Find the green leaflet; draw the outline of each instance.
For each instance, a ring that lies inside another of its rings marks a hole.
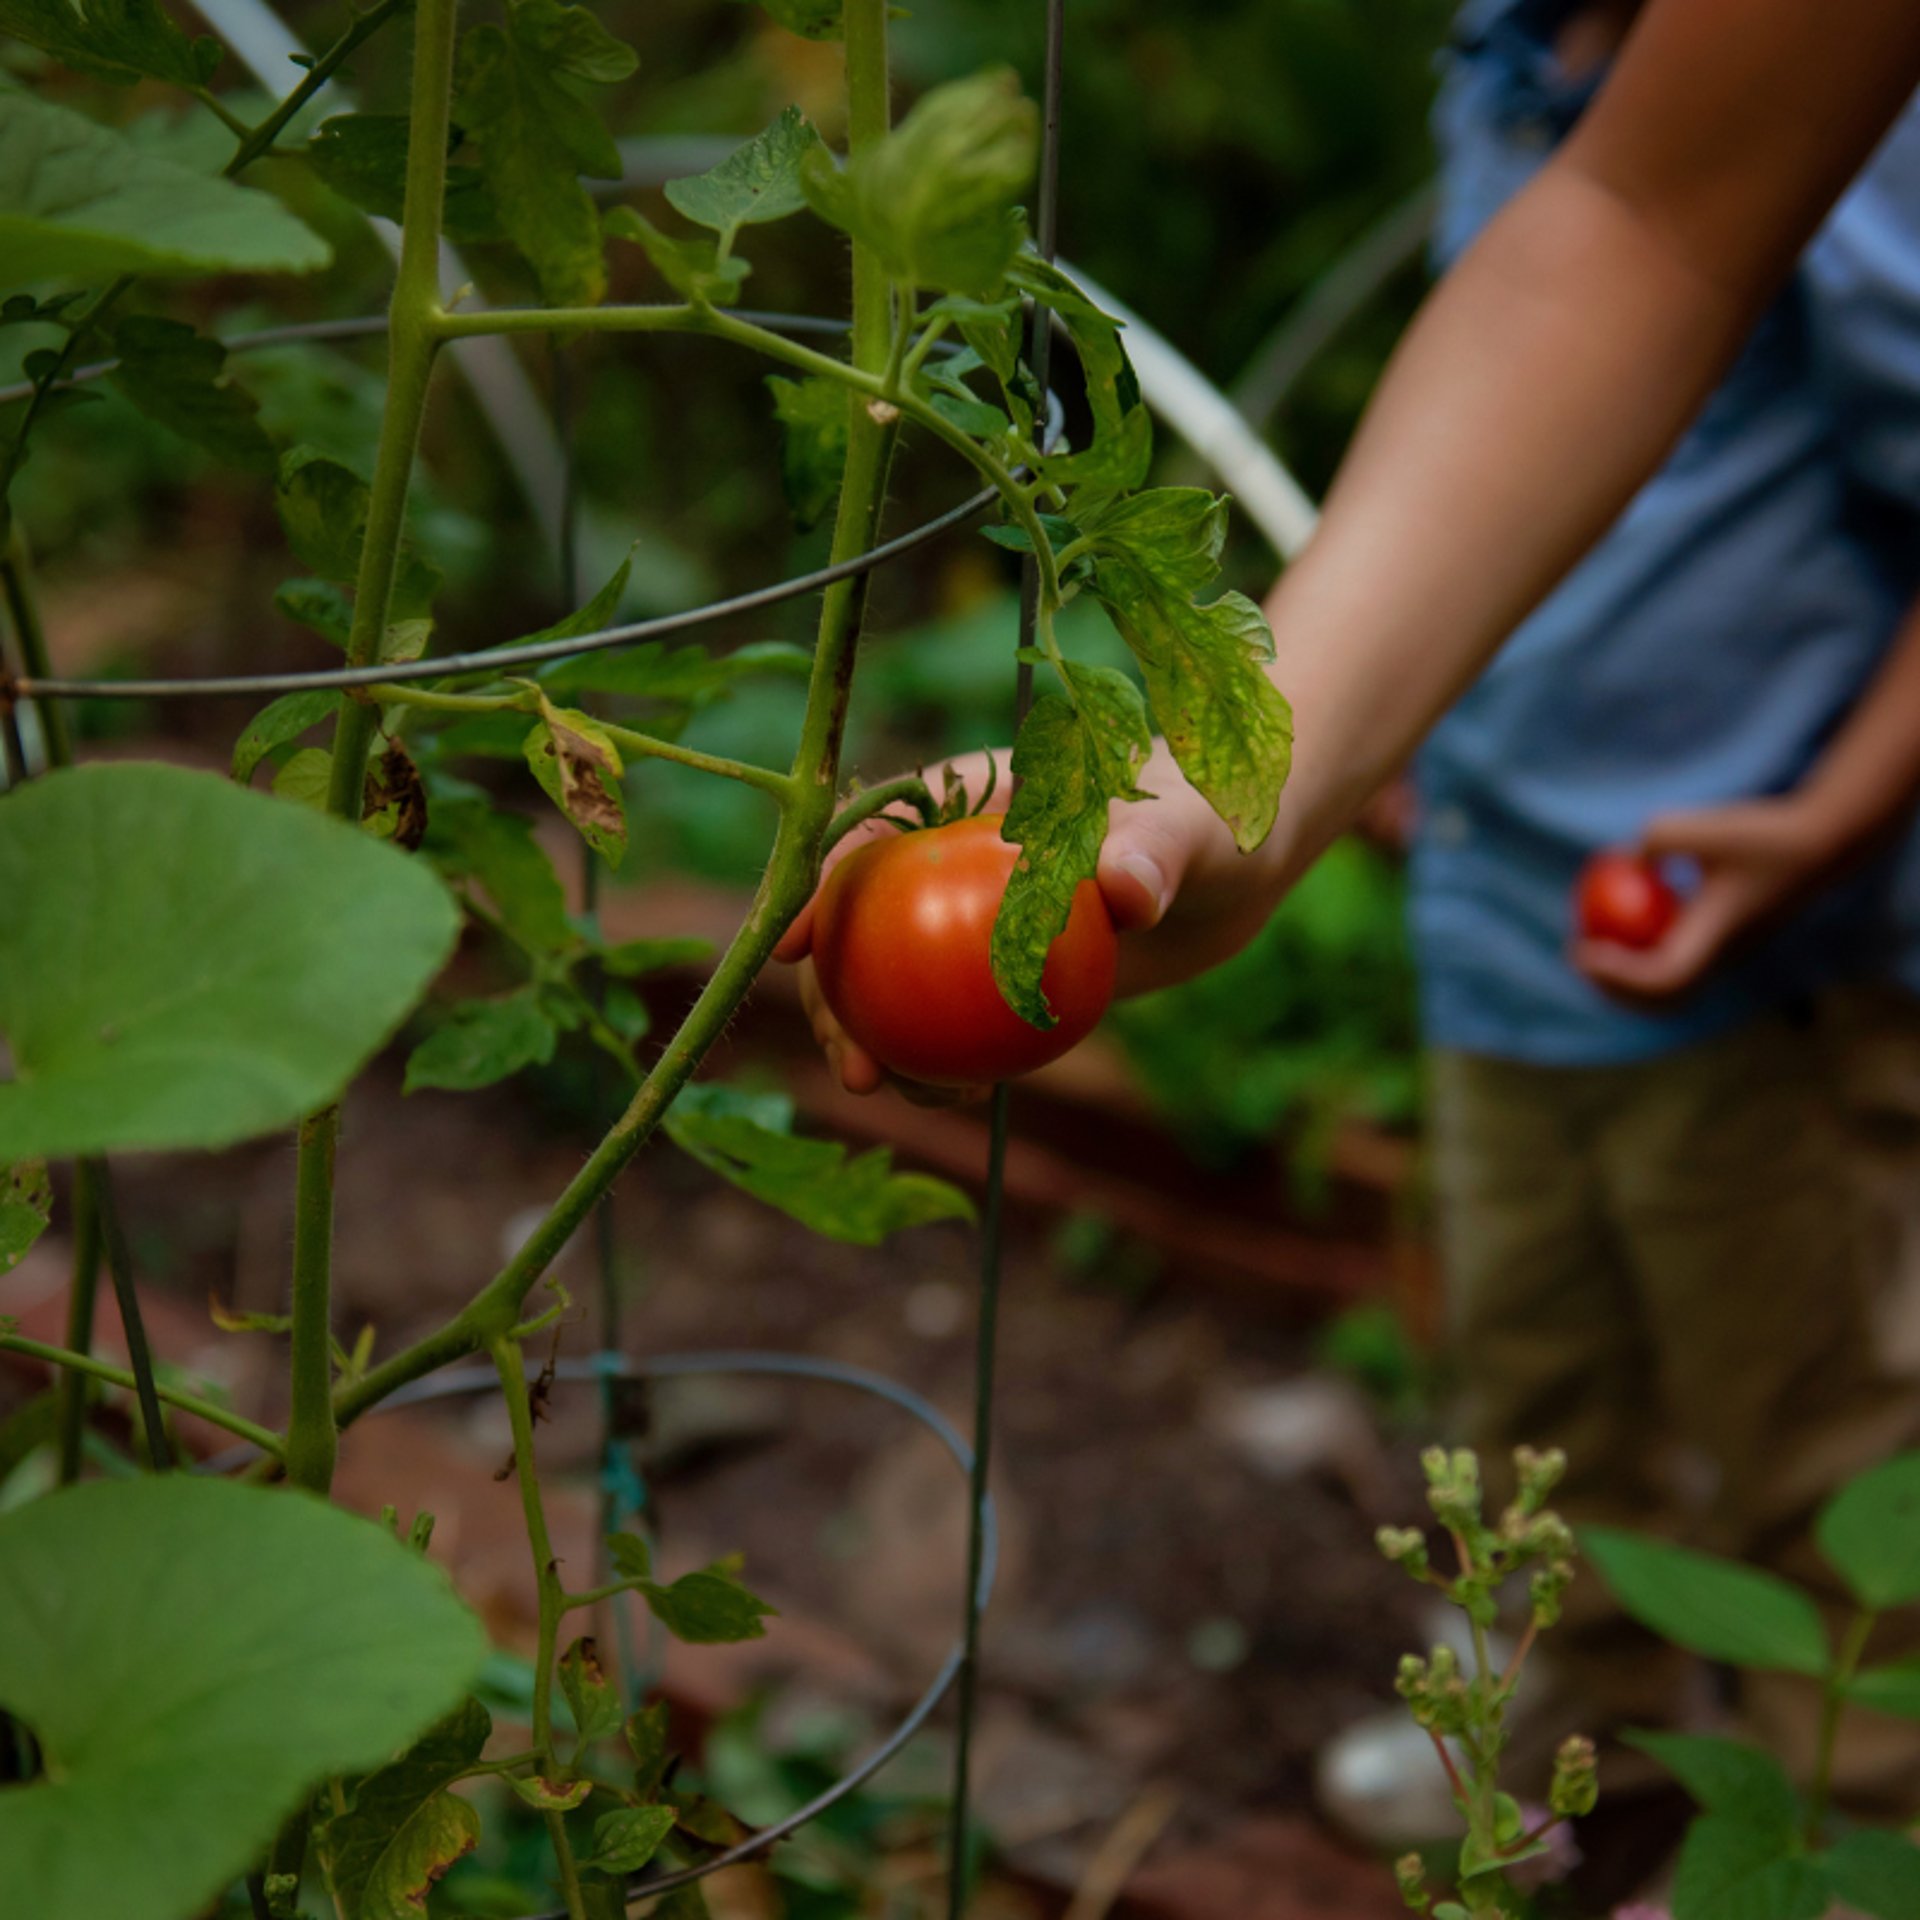
[[[686,300],[703,305],[723,305],[734,299],[751,270],[747,262],[730,256],[722,258],[716,242],[702,238],[679,239],[665,234],[631,207],[613,207],[603,218],[606,235],[638,243],[669,286]]]
[[[716,1173],[828,1237],[863,1245],[877,1245],[894,1231],[943,1219],[972,1219],[972,1206],[956,1188],[925,1175],[893,1173],[890,1153],[880,1148],[850,1158],[841,1144],[791,1135],[792,1106],[779,1096],[749,1096],[719,1085],[685,1087],[668,1113],[664,1127],[676,1145]]]
[[[258,420],[258,403],[244,389],[233,384],[225,371],[227,348],[183,323],[150,316],[131,316],[113,327],[113,349],[120,362],[110,379],[114,387],[146,416],[232,465],[269,470],[274,464],[274,446]]]
[[[675,1826],[675,1813],[671,1807],[624,1808],[600,1817],[595,1823],[592,1852],[582,1865],[602,1872],[625,1875],[639,1871],[646,1866]]]
[[[160,275],[220,272],[311,271],[329,263],[330,248],[273,196],[166,161],[77,113],[22,92],[8,92],[0,119],[0,269],[15,285],[45,280],[105,280],[120,272]]]
[[[801,162],[801,179],[808,201],[826,221],[873,247],[892,278],[915,287],[974,294],[997,290],[1019,246],[1022,229],[1016,203],[1031,180],[1037,157],[1038,115],[1009,70],[998,70],[938,87],[923,97],[889,137],[839,170],[825,147],[810,150]]]
[[[849,434],[849,403],[847,391],[840,383],[820,374],[797,381],[777,374],[765,378],[781,428],[781,472],[783,487],[796,526],[803,532],[818,524],[835,504],[844,471]]]
[[[620,1730],[625,1716],[618,1689],[609,1681],[600,1660],[596,1643],[591,1637],[581,1637],[570,1644],[560,1658],[561,1686],[570,1707],[581,1742],[587,1744]]]
[[[235,744],[229,775],[238,784],[247,785],[262,759],[316,725],[338,713],[340,694],[323,689],[293,692],[279,698],[253,717]]]
[[[470,791],[444,794],[435,788],[424,849],[445,874],[478,883],[510,930],[538,949],[553,950],[568,946],[576,937],[566,918],[564,891],[551,862],[535,838],[532,823],[523,816],[495,809],[483,797]]]
[[[765,11],[779,24],[798,35],[812,39],[829,40],[841,38],[844,0],[759,0]]]
[[[310,166],[329,187],[363,211],[399,223],[403,217],[406,158],[410,124],[406,115],[345,114],[332,117],[317,127],[303,152]],[[449,163],[442,223],[446,237],[457,245],[481,244],[502,239],[501,226],[477,166]]]
[[[52,1188],[44,1160],[33,1159],[0,1166],[0,1276],[10,1272],[22,1260],[47,1227],[51,1214]]]
[[[594,691],[659,702],[678,709],[699,709],[733,692],[744,679],[766,677],[805,680],[812,660],[808,651],[785,642],[754,642],[717,656],[696,644],[672,646],[662,642],[650,642],[578,656],[549,669],[541,676],[541,684],[553,692]]]
[[[350,582],[357,576],[370,506],[370,488],[353,470],[310,446],[290,448],[281,459],[276,486],[276,507],[291,548],[299,562],[326,582]],[[404,623],[426,616],[443,579],[436,567],[418,557],[409,541],[403,541],[389,610],[396,622]],[[331,631],[322,621],[277,599],[284,611],[323,632]],[[307,587],[308,583],[289,583],[284,591]],[[328,599],[330,610],[340,604]]]
[[[807,204],[800,182],[800,163],[808,152],[822,145],[818,133],[796,107],[788,106],[772,124],[704,174],[667,183],[665,197],[684,218],[719,233],[723,247],[730,247],[741,225],[774,222],[795,213]]]
[[[589,9],[552,0],[509,0],[504,25],[485,23],[469,28],[460,44],[456,81],[456,115],[480,147],[480,172],[502,230],[532,266],[546,301],[558,305],[594,305],[604,296],[606,279],[598,219],[578,176],[619,178],[619,151],[582,94],[583,85],[616,83],[633,73],[638,62],[631,49],[609,35]]]
[[[1095,876],[1112,800],[1145,798],[1135,781],[1152,748],[1140,692],[1124,675],[1111,669],[1069,665],[1068,678],[1078,706],[1053,693],[1035,701],[1015,745],[1012,768],[1019,782],[1002,835],[1022,849],[995,924],[991,949],[994,977],[1010,1007],[1037,1028],[1055,1024],[1039,985],[1049,950],[1066,924],[1078,884]]]
[[[454,1007],[446,1019],[414,1050],[407,1063],[403,1092],[408,1093],[428,1088],[467,1092],[496,1083],[529,1066],[548,1062],[553,1056],[557,1042],[556,1030],[541,1006],[537,990],[531,986],[498,999],[465,1001]]]
[[[611,864],[617,865],[625,851],[627,831],[622,783],[624,768],[617,749],[604,729],[579,710],[555,707],[542,696],[540,717],[524,740],[523,755],[542,788],[590,846]]]
[[[1881,1611],[1920,1600],[1920,1452],[1907,1452],[1857,1477],[1828,1503],[1817,1520],[1816,1535],[1825,1558],[1841,1573],[1861,1605]]]
[[[1291,760],[1291,708],[1265,672],[1273,657],[1272,637],[1257,606],[1235,593],[1203,606],[1193,598],[1218,572],[1226,531],[1227,501],[1197,488],[1162,488],[1099,505],[1081,523],[1085,545],[1095,562],[1090,589],[1106,608],[1142,669],[1151,705],[1181,769],[1221,815],[1243,851],[1259,845],[1270,831]]]
[[[190,39],[155,0],[0,0],[0,32],[39,48],[75,70],[115,84],[130,84],[145,76],[188,88],[205,84],[220,64],[223,50],[219,41],[207,35]]]

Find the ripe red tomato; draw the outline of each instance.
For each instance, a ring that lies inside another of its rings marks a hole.
[[[1681,899],[1652,860],[1619,851],[1603,851],[1588,861],[1579,878],[1577,893],[1579,927],[1583,937],[1643,950],[1657,945],[1674,923],[1680,911]]]
[[[1028,1024],[1007,1005],[991,975],[991,931],[1019,850],[1000,838],[1002,816],[988,815],[868,842],[837,864],[820,890],[811,947],[822,993],[847,1033],[891,1071],[934,1085],[984,1084],[1020,1075],[1062,1056],[1091,1031],[1112,999],[1118,941],[1096,884],[1080,884],[1065,928],[1050,949],[1041,985],[1058,1024],[1043,1031]]]

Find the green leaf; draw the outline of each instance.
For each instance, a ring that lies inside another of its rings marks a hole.
[[[1667,1542],[1609,1528],[1582,1527],[1578,1539],[1616,1599],[1635,1620],[1687,1650],[1737,1666],[1823,1676],[1829,1666],[1827,1639],[1817,1608],[1804,1593],[1774,1576]]]
[[[781,221],[807,204],[798,173],[803,156],[822,145],[818,133],[797,107],[788,106],[774,122],[709,171],[695,177],[668,182],[664,189],[667,200],[684,218],[720,234],[723,244],[730,247],[741,225]]]
[[[406,160],[410,122],[405,115],[346,114],[329,118],[314,131],[303,153],[324,183],[361,210],[399,223],[403,219]],[[489,243],[503,236],[478,167],[454,163],[448,166],[443,225],[447,238],[457,245]]]
[[[606,1873],[627,1874],[637,1872],[650,1862],[675,1825],[675,1813],[671,1807],[624,1808],[601,1816],[595,1823],[592,1852],[581,1864]]]
[[[1830,1501],[1817,1518],[1816,1535],[1821,1550],[1863,1606],[1880,1612],[1920,1599],[1920,1452],[1907,1452],[1857,1477]]]
[[[1112,800],[1143,798],[1135,780],[1152,747],[1140,693],[1125,676],[1112,669],[1069,666],[1077,707],[1055,693],[1039,697],[1019,732],[1012,763],[1018,785],[1002,834],[1022,849],[993,929],[993,976],[1009,1006],[1032,1025],[1045,1028],[1055,1024],[1040,985],[1051,945],[1066,926],[1077,887],[1095,875]]]
[[[1881,1713],[1904,1718],[1920,1719],[1920,1654],[1864,1671],[1855,1676],[1848,1689],[1848,1696],[1855,1704]]]
[[[831,509],[838,494],[845,465],[850,426],[848,392],[838,381],[819,374],[798,381],[774,374],[766,380],[781,428],[781,475],[786,498],[796,526],[804,531],[813,528]]]
[[[612,625],[631,576],[633,551],[631,547],[611,576],[583,606],[552,625],[504,644],[522,645],[569,639],[604,630]],[[564,668],[570,662],[557,663]]]
[[[352,469],[311,447],[298,445],[281,458],[276,487],[276,508],[296,558],[322,580],[349,582],[357,577],[370,507],[370,488]],[[443,580],[438,570],[415,554],[410,542],[403,539],[389,614],[402,623],[426,615]],[[404,656],[390,641],[388,650],[392,657]]]
[[[530,1065],[544,1064],[552,1058],[558,1040],[553,1026],[541,1008],[537,991],[530,986],[499,999],[464,1001],[414,1050],[407,1063],[403,1093],[432,1088],[462,1091],[493,1085]]]
[[[1066,328],[1080,363],[1094,429],[1089,447],[1081,454],[1051,458],[1044,463],[1047,474],[1064,482],[1094,481],[1125,490],[1138,485],[1145,479],[1152,448],[1151,426],[1141,399],[1138,381],[1122,343],[1122,324],[1090,301],[1064,272],[1029,252],[1020,253],[1008,269],[1008,283],[1022,294],[1046,304]]]
[[[785,641],[750,643],[718,656],[695,644],[676,646],[652,642],[625,648],[595,652],[560,664],[543,676],[541,684],[553,692],[603,692],[697,710],[731,694],[743,680],[764,677],[804,680],[811,669],[811,654]]]
[[[555,305],[596,305],[606,292],[605,264],[596,209],[577,176],[618,179],[622,171],[617,147],[582,93],[583,85],[616,83],[631,74],[638,63],[631,49],[612,37],[587,8],[546,0],[509,0],[504,25],[482,24],[468,29],[459,47],[455,117],[480,144],[480,171],[502,230],[532,266],[545,299]]]
[[[376,1525],[300,1493],[180,1475],[80,1484],[0,1517],[0,1700],[34,1732],[47,1762],[41,1781],[0,1793],[0,1842],[10,1910],[42,1920],[172,1920],[205,1907],[258,1856],[280,1824],[326,1777],[378,1767],[465,1692],[486,1654],[485,1634],[437,1568]]]
[[[603,728],[582,711],[555,707],[542,698],[540,718],[524,740],[523,751],[536,780],[590,846],[611,864],[617,865],[625,852],[626,825],[622,784],[623,766],[617,749]]]
[[[0,1167],[0,1276],[12,1271],[44,1232],[51,1216],[52,1187],[44,1160],[24,1159]]]
[[[1735,1819],[1747,1826],[1791,1836],[1797,1829],[1801,1815],[1799,1799],[1783,1768],[1766,1753],[1732,1740],[1654,1732],[1627,1733],[1627,1742],[1659,1760],[1706,1812]]]
[[[509,1777],[508,1785],[519,1799],[529,1806],[545,1811],[569,1811],[583,1804],[593,1790],[593,1781],[585,1778],[569,1781],[552,1781],[538,1774]]]
[[[1181,770],[1226,823],[1243,853],[1261,845],[1272,827],[1292,759],[1292,709],[1264,670],[1274,659],[1273,637],[1258,606],[1234,592],[1206,606],[1193,602],[1193,592],[1213,577],[1224,538],[1225,505],[1198,489],[1159,489],[1122,501],[1089,518],[1082,530],[1098,555],[1091,590],[1106,608],[1141,668],[1151,706]]]
[[[229,776],[243,786],[248,783],[262,758],[338,712],[341,695],[330,689],[291,692],[277,699],[253,717],[235,744]]]
[[[77,72],[123,86],[146,76],[190,88],[206,84],[223,58],[220,41],[209,36],[190,38],[155,0],[0,0],[0,32],[41,49]]]
[[[234,786],[218,776],[153,764],[125,763],[54,772],[0,802],[0,899],[33,900],[32,915],[0,915],[0,1029],[10,1043],[15,1079],[0,1085],[0,1159],[146,1148],[217,1147],[284,1127],[332,1099],[403,1018],[450,953],[459,920],[453,901],[429,868],[345,824]]]
[[[651,1553],[646,1541],[637,1534],[622,1532],[605,1537],[612,1568],[622,1579],[636,1581],[652,1577]]]
[[[684,299],[702,305],[724,305],[736,299],[751,270],[748,262],[731,256],[722,258],[717,243],[703,238],[679,239],[664,233],[634,209],[623,206],[608,210],[602,223],[607,236],[637,243],[668,285]]]
[[[479,1701],[469,1698],[401,1755],[365,1777],[356,1785],[349,1810],[329,1821],[319,1836],[319,1850],[346,1920],[419,1920],[429,1886],[478,1842],[479,1822],[471,1807],[443,1790],[480,1758],[491,1729],[491,1716]]]
[[[1793,1852],[1798,1842],[1790,1835],[1754,1827],[1715,1813],[1696,1820],[1690,1828],[1679,1859],[1672,1901],[1675,1920],[1822,1920],[1831,1897],[1827,1880],[1817,1866]]]
[[[892,279],[920,288],[984,295],[998,289],[1020,245],[1023,230],[1017,202],[1032,178],[1038,153],[1038,113],[1021,95],[1016,76],[1004,69],[949,83],[927,93],[889,136],[839,169],[825,147],[810,150],[801,161],[801,181],[810,205],[829,223],[872,247]]]
[[[176,165],[76,113],[22,92],[8,92],[0,116],[0,258],[9,281],[104,280],[123,272],[147,275],[314,270],[329,263],[330,248],[270,195]]]
[[[1461,1883],[1493,1873],[1503,1872],[1525,1861],[1541,1856],[1551,1850],[1551,1842],[1543,1836],[1527,1845],[1508,1852],[1485,1848],[1470,1836],[1460,1846],[1458,1876]]]
[[[768,1123],[784,1102],[739,1097],[732,1089],[711,1085],[685,1087],[668,1113],[664,1126],[675,1144],[712,1171],[828,1237],[860,1245],[877,1245],[895,1231],[944,1219],[972,1220],[973,1207],[956,1188],[926,1175],[893,1173],[890,1152],[877,1148],[851,1158],[840,1143],[795,1137],[788,1130],[790,1108]]]
[[[818,40],[840,39],[842,32],[843,0],[759,0],[765,11],[779,24],[797,35]]]
[[[1846,1906],[1881,1920],[1912,1920],[1920,1911],[1920,1849],[1907,1839],[1891,1832],[1861,1829],[1844,1836],[1821,1860],[1834,1892]]]
[[[548,856],[535,837],[532,822],[522,816],[494,809],[483,796],[467,793],[444,795],[435,789],[424,848],[444,874],[477,882],[511,931],[537,948],[552,951],[570,946],[576,938],[566,916],[564,890]]]
[[[330,749],[304,748],[293,753],[277,771],[272,782],[272,790],[276,798],[322,813],[326,812],[331,784],[332,756]]]
[[[344,652],[349,642],[352,613],[351,597],[335,582],[316,579],[293,579],[281,583],[274,592],[274,606],[286,617],[318,633]]]
[[[621,943],[601,950],[598,956],[600,964],[606,972],[621,978],[631,978],[654,972],[700,965],[712,957],[714,950],[713,942],[691,937],[644,939]]]
[[[120,321],[113,329],[113,349],[120,362],[111,379],[116,389],[149,418],[232,465],[265,471],[274,465],[274,446],[258,420],[258,403],[225,375],[227,348],[183,323],[151,316],[136,316]]]
[[[670,1711],[665,1701],[656,1701],[632,1715],[625,1725],[625,1738],[635,1763],[636,1790],[645,1797],[657,1792],[666,1774],[670,1757],[669,1747]]]
[[[586,1635],[572,1642],[560,1658],[561,1686],[572,1712],[581,1743],[588,1744],[620,1730],[625,1716],[618,1690],[607,1677],[594,1638]]]
[[[646,1581],[637,1588],[651,1611],[672,1636],[688,1644],[729,1644],[765,1637],[764,1617],[776,1616],[779,1611],[750,1592],[724,1563],[712,1568],[690,1573],[665,1586]]]

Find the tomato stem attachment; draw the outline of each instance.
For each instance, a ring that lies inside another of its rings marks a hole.
[[[924,825],[933,826],[938,818],[938,806],[924,779],[918,773],[890,780],[855,794],[833,819],[823,837],[821,849],[823,857],[849,834],[896,802],[907,801],[919,815]]]

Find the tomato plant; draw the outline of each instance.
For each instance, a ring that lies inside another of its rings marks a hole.
[[[1679,915],[1681,900],[1654,860],[1620,851],[1603,851],[1587,862],[1577,882],[1577,914],[1580,933],[1585,938],[1643,950],[1657,946]]]
[[[1020,852],[1002,837],[1003,816],[983,815],[866,843],[838,864],[828,876],[817,903],[813,953],[822,992],[850,1035],[892,1071],[934,1085],[987,1084],[1023,1074],[1062,1056],[1093,1030],[1112,997],[1117,939],[1097,884],[1080,882],[1065,926],[1048,949],[1040,989],[1055,1023],[1043,1031],[1013,1012],[995,982],[991,960],[992,931]]]
[[[1083,905],[1113,801],[1134,798],[1152,727],[1247,849],[1272,827],[1291,737],[1260,612],[1239,594],[1201,599],[1219,570],[1227,503],[1198,488],[1146,488],[1152,434],[1116,323],[1031,245],[1020,210],[1035,175],[1040,116],[1001,70],[937,87],[892,125],[886,0],[766,0],[783,28],[844,46],[844,156],[793,108],[713,169],[667,186],[672,228],[587,191],[621,164],[594,100],[638,63],[592,11],[564,0],[510,0],[463,24],[461,0],[375,0],[264,109],[226,80],[221,42],[189,36],[151,0],[99,10],[0,0],[0,31],[80,79],[0,92],[0,191],[10,212],[0,326],[25,330],[24,382],[0,398],[1,577],[10,633],[0,704],[9,791],[0,803],[0,1261],[17,1260],[53,1213],[49,1160],[73,1162],[70,1334],[57,1348],[0,1324],[0,1347],[55,1368],[61,1487],[0,1519],[15,1618],[0,1635],[0,1701],[26,1721],[39,1793],[0,1793],[0,1906],[48,1920],[179,1920],[224,1897],[276,1918],[323,1900],[344,1920],[417,1912],[480,1836],[466,1781],[490,1779],[539,1819],[568,1920],[621,1912],[662,1870],[689,1883],[738,1832],[725,1812],[676,1786],[662,1707],[630,1700],[581,1618],[637,1605],[683,1641],[754,1638],[767,1612],[731,1559],[667,1580],[636,1531],[616,1530],[582,1584],[554,1559],[534,1441],[550,1378],[527,1352],[569,1309],[551,1268],[638,1151],[660,1137],[808,1226],[858,1242],[972,1210],[951,1187],[792,1133],[785,1104],[695,1078],[817,880],[826,847],[885,793],[932,805],[912,780],[839,801],[868,587],[896,458],[938,456],[982,489],[1031,583],[1031,660],[1049,677],[1016,739],[1006,837],[1023,851],[992,906],[984,978],[1026,1046],[1063,1046],[1106,992],[1048,956],[1100,949]],[[708,651],[619,626],[631,559],[567,617],[533,635],[448,630],[441,568],[410,510],[427,422],[457,342],[564,344],[591,335],[660,355],[689,335],[768,364],[795,514],[833,521],[813,643]],[[206,681],[104,684],[59,676],[33,581],[31,452],[88,401],[128,407],[271,489],[292,569],[273,602],[338,664]],[[596,1049],[628,1083],[627,1104],[528,1236],[444,1323],[387,1352],[344,1347],[334,1328],[332,1240],[341,1097],[376,1050],[417,1014],[406,1091],[478,1089],[574,1048]],[[523,1743],[490,1755],[475,1622],[421,1558],[432,1522],[383,1529],[329,1509],[340,1434],[404,1388],[468,1358],[494,1369],[510,1421],[539,1619]],[[216,1149],[290,1128],[298,1144],[286,1309],[233,1324],[286,1342],[286,1419],[267,1426],[153,1369],[109,1160],[152,1149]],[[765,810],[767,858],[750,908],[678,1027],[653,1036],[629,981],[686,954],[685,943],[607,941],[591,902],[629,840],[627,768],[644,759],[730,783]],[[370,472],[268,432],[225,321],[285,276],[319,275],[360,213],[399,222],[378,445]],[[230,779],[156,764],[73,765],[69,704],[141,691],[158,700],[226,690],[270,697],[235,741]],[[853,264],[844,351],[737,309],[757,228],[807,215]],[[148,1465],[172,1464],[171,1407],[246,1443],[234,1476],[78,1485],[93,1390],[135,1391]],[[680,737],[689,715],[768,674],[805,686],[792,752],[772,765],[699,750]],[[210,109],[233,143],[218,172],[169,159],[123,123],[162,88]],[[1058,617],[1075,597],[1104,611],[1131,653],[1133,673],[1072,659]],[[349,65],[406,75],[406,112],[309,111]],[[1074,347],[1070,435],[1026,344],[1050,312]],[[458,942],[484,944],[508,983],[487,996],[433,988]],[[128,1334],[129,1368],[93,1353],[94,1290],[104,1264]],[[577,835],[583,883],[568,888],[526,807],[547,804]],[[609,303],[608,246],[634,247],[656,297]],[[477,250],[476,294],[442,278],[446,242]],[[142,91],[94,117],[81,81]]]

